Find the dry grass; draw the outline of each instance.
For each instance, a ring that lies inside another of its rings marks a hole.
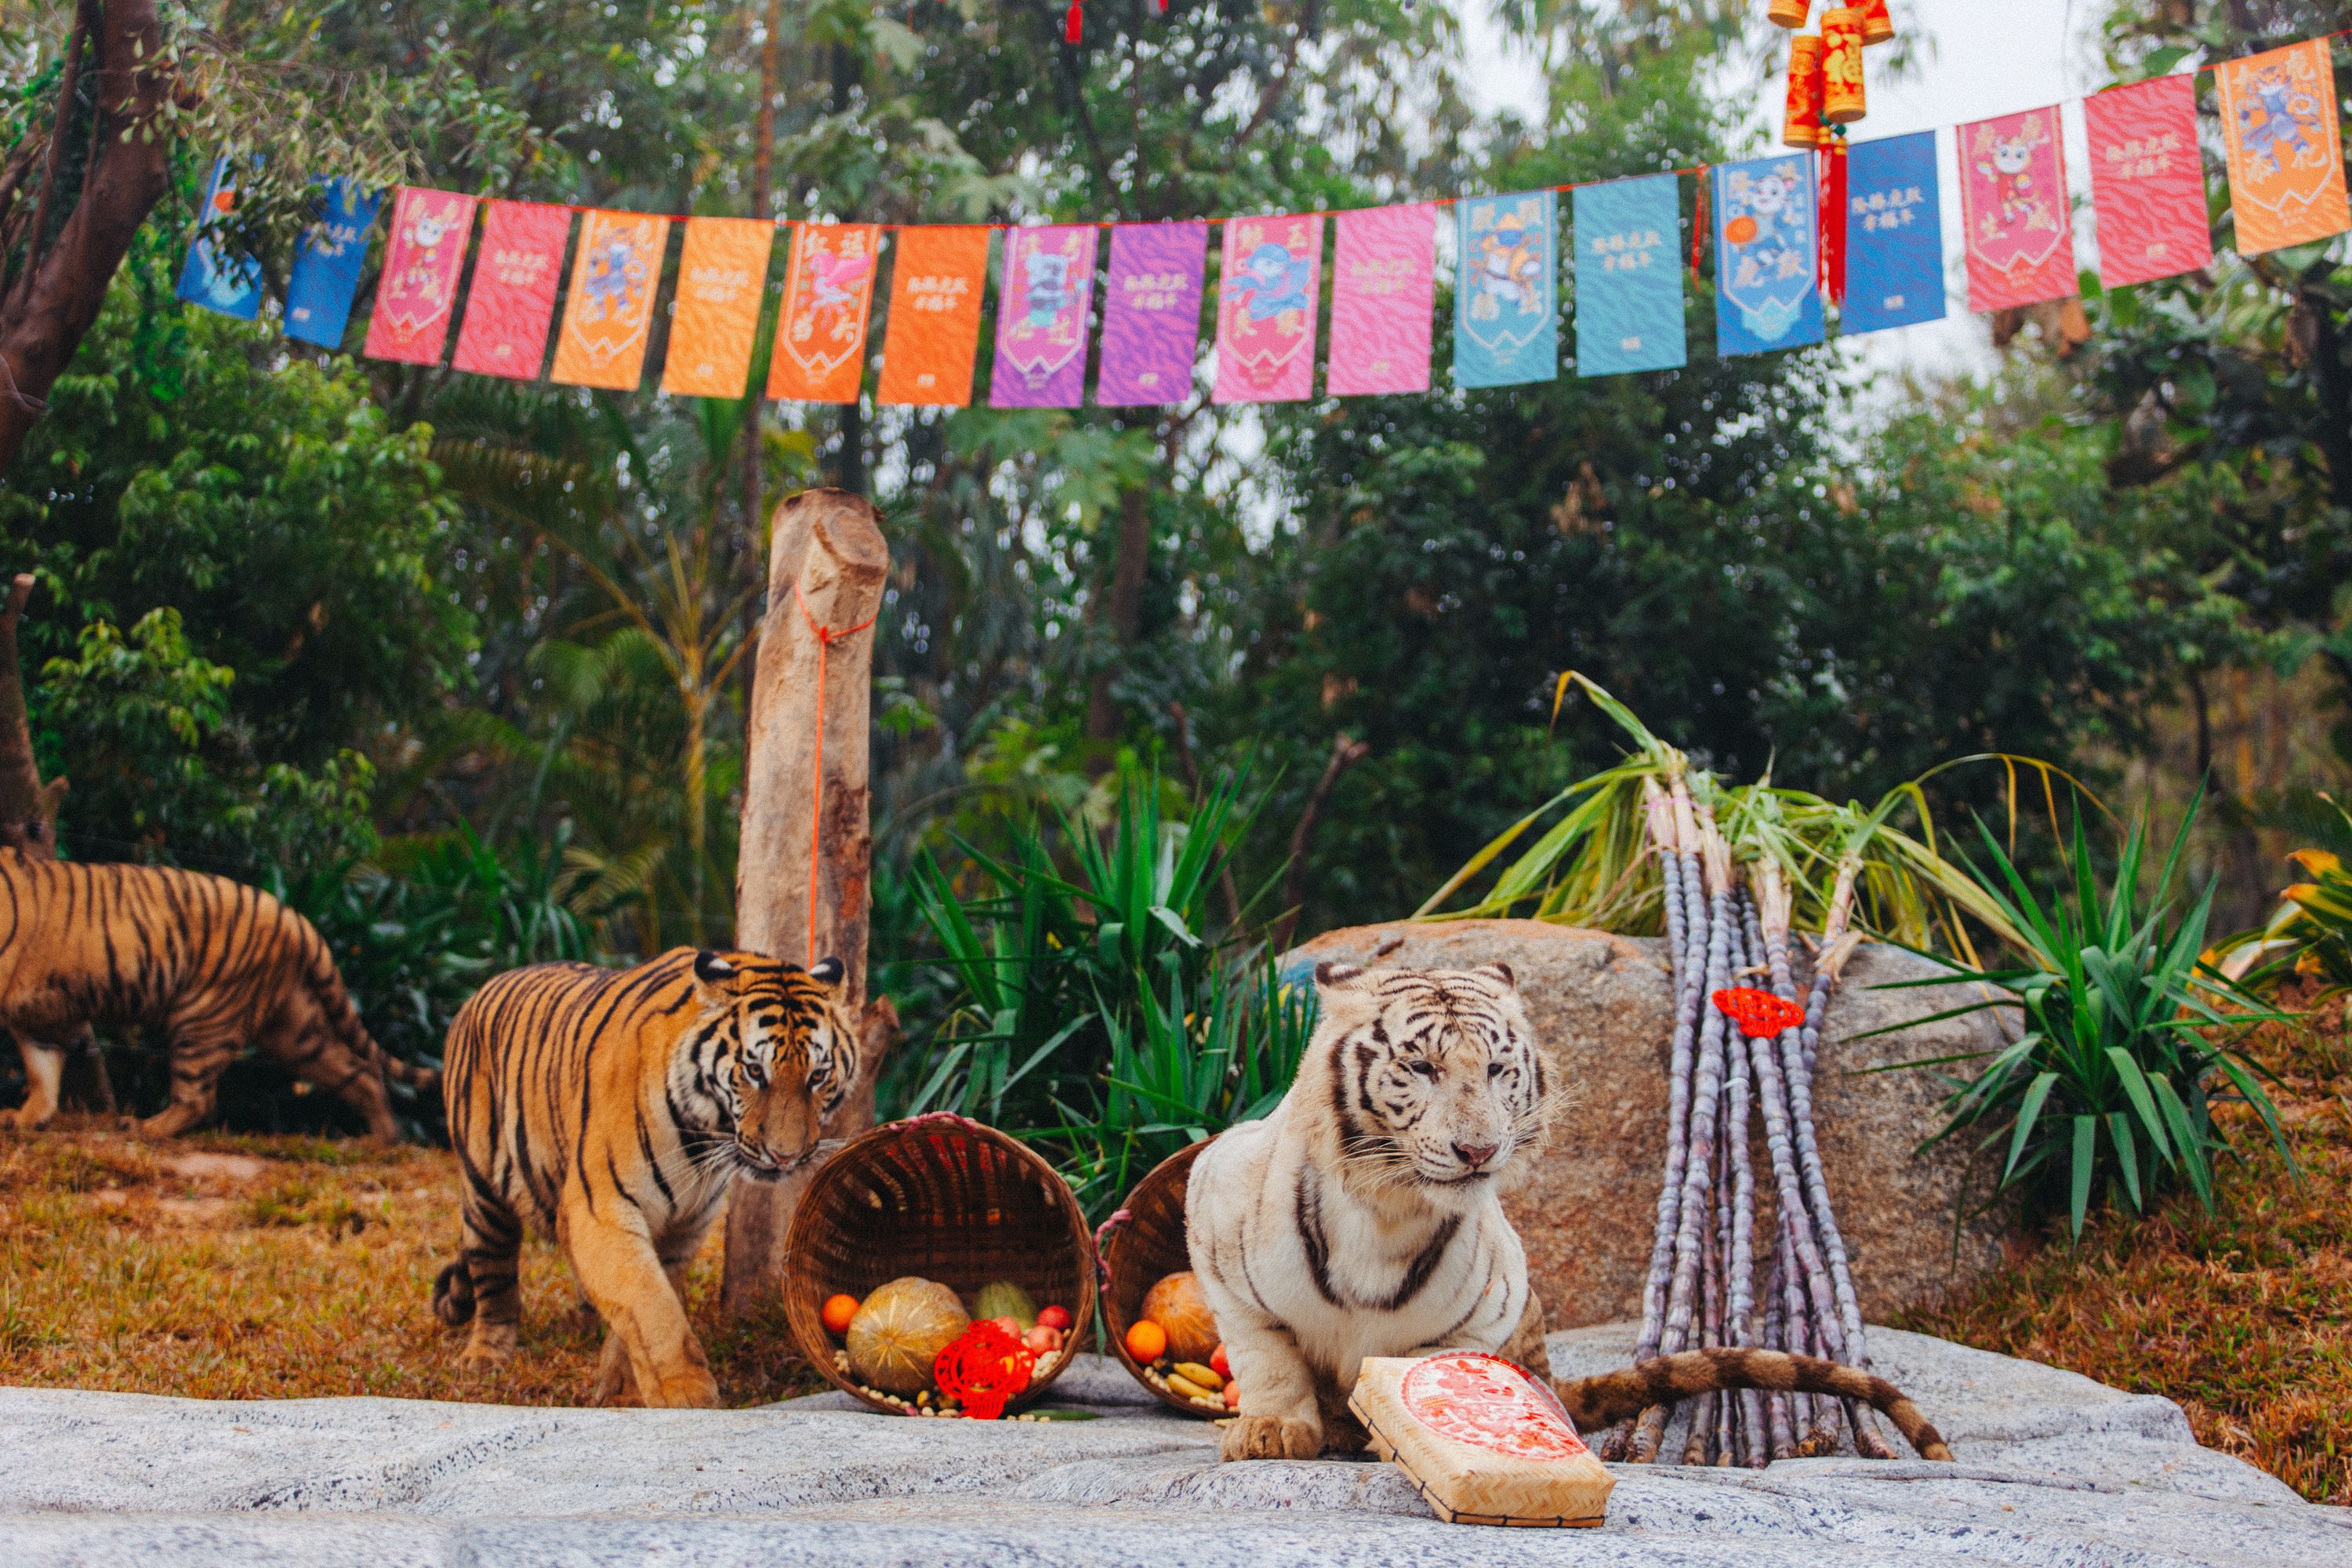
[[[458,1183],[452,1155],[415,1147],[383,1151],[317,1139],[198,1135],[154,1145],[110,1131],[0,1135],[0,1383],[234,1398],[371,1394],[535,1405],[577,1403],[593,1371],[603,1331],[578,1302],[568,1267],[550,1244],[530,1243],[523,1257],[521,1352],[503,1367],[487,1371],[456,1364],[465,1331],[444,1329],[428,1310],[432,1278],[455,1247]],[[715,1310],[719,1256],[715,1236],[690,1279],[690,1306],[725,1398],[733,1405],[768,1402],[808,1388],[780,1318],[741,1328],[721,1325]]]
[[[2352,1040],[2340,1002],[2299,1026],[2266,1028],[2255,1050],[2284,1080],[2272,1088],[2303,1176],[2298,1185],[2252,1118],[2231,1110],[2222,1115],[2244,1160],[2224,1163],[2219,1213],[2209,1217],[2192,1197],[2179,1199],[2147,1222],[2112,1215],[2092,1226],[2078,1247],[2066,1245],[2063,1232],[1938,1310],[1913,1314],[1903,1326],[2070,1369],[2121,1388],[2165,1395],[2183,1405],[2201,1442],[2259,1464],[2315,1502],[2352,1504]]]

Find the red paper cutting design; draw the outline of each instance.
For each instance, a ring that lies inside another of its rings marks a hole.
[[[981,1419],[999,1419],[1010,1400],[1027,1389],[1034,1368],[1034,1355],[993,1321],[978,1321],[937,1355],[933,1376],[940,1393],[959,1405],[966,1415]]]
[[[1751,987],[1737,987],[1715,991],[1710,998],[1714,1007],[1738,1025],[1744,1036],[1750,1038],[1769,1038],[1786,1030],[1803,1025],[1806,1011],[1795,1003],[1784,999],[1772,993]]]

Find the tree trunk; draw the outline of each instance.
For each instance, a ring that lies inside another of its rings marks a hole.
[[[814,489],[785,501],[773,518],[768,605],[761,628],[751,713],[737,891],[737,940],[742,948],[805,964],[830,955],[844,963],[845,995],[853,1009],[864,1004],[871,852],[868,777],[872,638],[888,567],[888,552],[871,503],[838,489]],[[814,1167],[786,1181],[738,1184],[730,1202],[722,1310],[740,1318],[773,1297],[792,1215]],[[868,1047],[858,1083],[827,1134],[845,1138],[873,1124],[875,1083],[895,1016],[884,1001],[864,1011]]]
[[[0,847],[15,847],[32,858],[53,858],[56,846],[55,819],[67,780],[41,781],[33,751],[16,631],[36,581],[29,574],[15,576],[0,611]]]
[[[1320,816],[1343,773],[1370,754],[1370,745],[1342,733],[1334,737],[1332,752],[1302,811],[1290,840],[1282,887],[1284,909],[1270,942],[1270,951],[1277,953],[1286,951],[1294,935],[1307,892],[1307,858]]]
[[[1121,497],[1121,510],[1107,605],[1108,626],[1122,658],[1136,641],[1139,631],[1142,592],[1149,563],[1150,546],[1149,492],[1141,486],[1128,489]],[[1107,665],[1095,670],[1090,682],[1085,733],[1089,742],[1116,742],[1123,728],[1118,709],[1110,689],[1115,669]]]
[[[167,188],[170,142],[163,127],[153,123],[173,79],[163,51],[155,0],[81,0],[96,57],[81,68],[96,67],[98,121],[91,158],[78,199],[53,242],[44,249],[40,232],[32,234],[23,285],[11,287],[0,312],[0,471],[12,465],[26,432],[46,405],[43,400],[100,313],[109,285],[140,226]],[[60,100],[56,115],[60,128],[71,119],[71,104]],[[65,194],[45,189],[42,201],[62,200]]]

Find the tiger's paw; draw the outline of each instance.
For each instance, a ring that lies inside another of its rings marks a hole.
[[[1289,1417],[1243,1415],[1225,1426],[1221,1440],[1221,1461],[1260,1459],[1313,1459],[1322,1451],[1323,1435],[1318,1423]]]
[[[517,1347],[517,1333],[513,1325],[485,1325],[478,1319],[475,1330],[457,1359],[460,1365],[492,1367],[504,1363],[514,1356]]]
[[[715,1380],[707,1370],[698,1367],[688,1367],[663,1379],[656,1396],[645,1402],[650,1406],[671,1408],[720,1408],[721,1403]]]

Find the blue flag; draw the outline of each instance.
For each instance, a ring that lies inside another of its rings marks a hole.
[[[1575,267],[1576,360],[1579,375],[1589,376],[1679,367],[1687,363],[1679,239],[1678,179],[1663,174],[1578,187],[1573,194]]]
[[[205,191],[196,230],[176,289],[179,300],[247,321],[257,318],[261,299],[260,269],[251,256],[223,254],[208,231],[214,230],[235,206],[236,188],[225,156],[217,159]]]
[[[1854,144],[1848,154],[1847,278],[1841,327],[1845,333],[1861,333],[1941,320],[1946,315],[1946,292],[1935,134],[1932,131]]]
[[[1818,279],[1818,225],[1814,157],[1808,150],[1716,166],[1712,172],[1716,213],[1717,351],[1726,357],[1819,342],[1823,335],[1823,315]]]
[[[332,350],[341,346],[381,195],[362,193],[351,182],[341,177],[322,181],[319,224],[303,237],[292,267],[287,296],[286,335]]]
[[[1458,205],[1460,258],[1456,300],[1454,381],[1463,387],[1499,386],[1554,379],[1559,373],[1557,194],[1544,191],[1510,195],[1465,198]]]

